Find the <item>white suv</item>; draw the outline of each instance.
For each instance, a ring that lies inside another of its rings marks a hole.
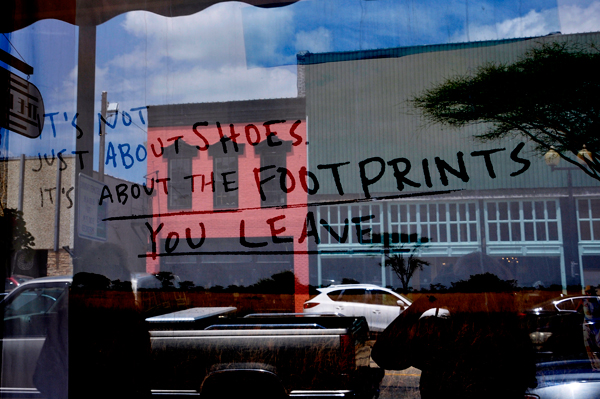
[[[304,303],[304,313],[337,313],[347,316],[364,316],[368,323],[370,330],[378,332],[382,331],[403,311],[412,303],[409,299],[388,289],[369,284],[348,284],[346,285],[334,285],[324,288],[319,288],[320,294]]]

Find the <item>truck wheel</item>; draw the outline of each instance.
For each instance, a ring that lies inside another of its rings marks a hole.
[[[238,398],[277,399],[282,399],[287,398],[284,387],[279,379],[274,373],[264,370],[241,370],[229,369],[211,373],[202,384],[200,398],[205,399]]]

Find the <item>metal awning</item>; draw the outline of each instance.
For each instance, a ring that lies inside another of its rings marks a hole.
[[[48,19],[55,19],[79,26],[97,26],[123,13],[134,11],[147,11],[168,17],[174,17],[194,14],[217,3],[224,2],[221,0],[10,0],[1,2],[0,9],[0,29],[5,33],[15,31],[28,26],[39,20]],[[294,3],[299,0],[240,0],[248,4],[266,8],[283,6]]]

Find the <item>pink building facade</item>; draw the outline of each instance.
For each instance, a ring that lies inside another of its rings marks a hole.
[[[295,277],[295,311],[301,311],[303,302],[307,299],[309,278],[308,245],[311,230],[307,223],[307,199],[311,181],[307,176],[307,135],[304,98],[158,106],[149,108],[147,190],[154,189],[152,200],[153,218],[147,221],[150,243],[147,255],[147,272],[169,271],[181,279],[202,287],[231,286],[247,287],[281,272],[292,271]]]

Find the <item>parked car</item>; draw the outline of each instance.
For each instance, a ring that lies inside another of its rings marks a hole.
[[[537,367],[536,379],[538,384],[536,388],[530,389],[525,397],[527,399],[554,399],[575,398],[579,399],[596,398],[600,397],[600,372],[592,368],[588,360],[576,360],[558,361],[539,363]]]
[[[14,276],[7,277],[5,280],[5,293],[7,293],[11,291],[17,287],[18,286],[25,282],[33,279],[33,277],[18,275],[12,275]]]
[[[127,291],[96,289],[98,279],[86,277],[93,295],[82,290],[82,280],[76,283],[66,276],[37,279],[23,284],[7,295],[0,307],[3,316],[1,337],[2,353],[0,364],[0,397],[14,399],[52,397],[66,397],[65,390],[68,379],[69,397],[79,398],[93,386],[93,397],[110,396],[110,391],[119,388],[118,397],[141,397],[141,393],[124,395],[123,389],[141,390],[146,382],[154,397],[239,398],[251,397],[270,398],[372,398],[376,393],[385,370],[370,367],[370,348],[366,342],[368,328],[363,317],[322,317],[287,314],[235,318],[236,307],[196,307],[146,318],[143,329],[133,318],[131,298]],[[110,378],[123,379],[114,383],[100,386]],[[73,283],[77,290],[68,290]],[[68,362],[64,361],[68,349]]]
[[[411,305],[411,300],[389,289],[369,284],[347,284],[345,285],[334,285],[324,288],[318,288],[319,294],[305,303],[303,307],[303,313],[338,313],[345,316],[365,316],[371,331],[381,332],[403,311]]]
[[[585,355],[586,351],[583,339],[583,325],[584,321],[583,310],[583,302],[587,300],[599,304],[600,296],[578,295],[557,298],[542,303],[524,312],[524,316],[531,340],[540,354],[558,357],[578,358]]]

